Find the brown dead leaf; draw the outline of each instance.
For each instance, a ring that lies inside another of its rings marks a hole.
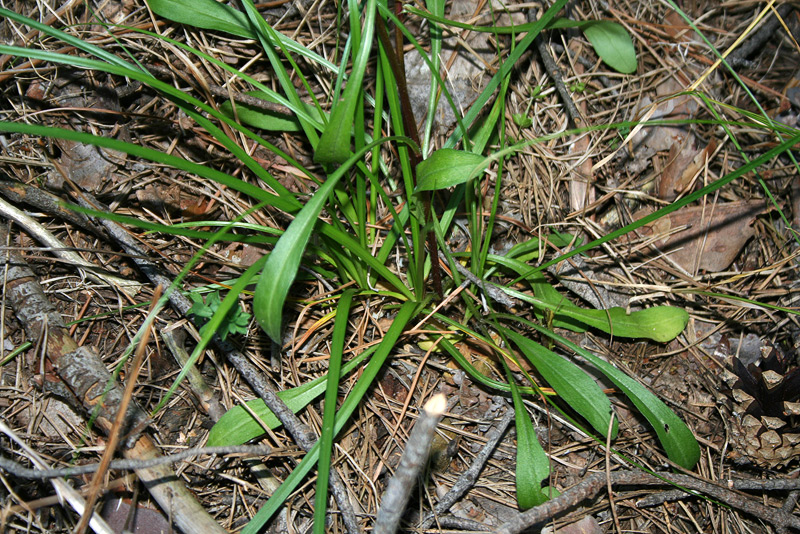
[[[191,219],[206,216],[213,205],[213,200],[185,190],[177,184],[166,186],[155,184],[148,184],[143,188],[136,191],[137,200],[148,208],[171,213],[179,213],[183,218]]]
[[[106,500],[100,514],[115,532],[133,532],[134,534],[145,533],[169,532],[173,530],[170,523],[159,510],[147,506],[141,503],[135,504],[135,510],[131,500],[118,497]]]
[[[668,155],[668,163],[659,177],[658,188],[658,197],[664,200],[672,201],[680,194],[686,191],[697,174],[704,166],[716,149],[716,142],[713,138],[703,149],[697,137],[690,132],[681,144],[673,144]]]
[[[605,531],[600,526],[597,520],[591,514],[583,517],[580,521],[571,524],[565,527],[559,528],[556,532],[559,534],[601,534]]]
[[[115,158],[118,163],[122,164],[124,155],[96,147],[92,145],[87,145],[68,140],[57,140],[61,152],[60,163],[70,180],[82,188],[91,192],[98,192],[116,169],[119,165],[111,158]]]
[[[100,136],[115,137],[127,141],[127,126],[118,122],[120,107],[116,92],[99,84],[93,77],[83,74],[71,74],[55,79],[50,94],[51,103],[66,108],[72,108],[81,113],[94,113],[91,130],[80,119],[58,120],[60,127],[87,132]],[[63,177],[67,178],[80,187],[95,194],[108,185],[113,188],[111,179],[117,169],[124,166],[127,156],[123,152],[80,143],[67,139],[60,139],[55,141],[61,152],[57,162],[59,173],[65,175],[50,177],[52,187],[60,188]]]
[[[629,172],[637,174],[649,166],[650,158],[658,152],[670,150],[674,145],[682,145],[689,134],[687,127],[667,125],[645,127],[634,136],[629,146],[631,161],[627,166]],[[682,95],[671,98],[669,97],[679,93],[685,88],[672,78],[656,86],[657,97],[661,100],[649,120],[688,120],[694,117],[698,109],[698,105],[695,99],[688,95]],[[650,98],[643,98],[635,117],[639,118],[647,112],[652,104]]]
[[[574,169],[572,178],[569,183],[570,206],[571,212],[582,212],[595,201],[596,196],[593,184],[593,174],[592,170],[593,160],[587,153],[590,146],[590,140],[587,134],[580,134],[574,136],[568,152],[582,158],[580,164]],[[585,117],[587,113],[586,99],[582,99],[578,104],[580,114]],[[575,70],[577,75],[583,74],[584,69],[580,63],[575,63]]]
[[[688,272],[693,273],[699,270],[714,272],[725,270],[734,260],[745,244],[756,233],[751,225],[757,215],[765,212],[765,203],[760,200],[731,202],[723,204],[690,207],[671,214],[639,229],[641,235],[656,238],[652,244],[662,253],[667,253],[672,260]],[[639,219],[646,214],[644,210],[635,214],[635,219]]]

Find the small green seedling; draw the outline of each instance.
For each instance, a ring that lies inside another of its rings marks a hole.
[[[530,127],[533,123],[532,119],[526,114],[522,113],[516,113],[512,115],[512,119],[517,126],[521,128],[525,128]]]
[[[193,302],[193,306],[188,313],[195,316],[199,322],[204,323],[198,332],[204,337],[208,321],[215,314],[221,303],[220,295],[218,291],[214,291],[204,300],[201,294],[193,293],[188,293]],[[238,305],[231,308],[217,332],[224,341],[229,334],[246,334],[251,317],[250,313],[244,312]]]

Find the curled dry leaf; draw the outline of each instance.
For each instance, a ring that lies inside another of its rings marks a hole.
[[[690,186],[696,175],[701,171],[716,149],[717,145],[714,138],[704,147],[693,133],[689,133],[681,143],[675,142],[670,149],[666,166],[659,177],[658,186],[658,197],[667,201],[672,201],[681,193],[685,192]]]
[[[688,128],[680,125],[652,125],[644,128],[632,138],[629,148],[631,159],[627,166],[627,170],[637,175],[650,165],[650,159],[658,152],[670,150],[674,145],[682,145],[689,134]],[[688,95],[681,95],[670,98],[670,96],[680,93],[684,88],[676,80],[670,79],[659,85],[656,89],[658,99],[663,99],[657,104],[656,109],[650,118],[651,121],[662,120],[690,120],[696,115],[698,108],[697,100]],[[653,103],[649,98],[644,97],[634,116],[637,119],[645,115]]]
[[[715,272],[724,270],[730,266],[745,244],[756,233],[751,225],[755,218],[765,210],[764,201],[740,201],[722,204],[689,207],[673,213],[639,229],[641,235],[654,238],[653,244],[659,252],[668,254],[670,259],[690,273],[699,270]],[[633,218],[638,219],[647,214],[642,211],[636,214]]]

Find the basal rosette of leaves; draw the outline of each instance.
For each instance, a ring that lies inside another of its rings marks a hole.
[[[383,40],[386,26],[394,26],[422,55],[432,72],[431,95],[439,93],[458,111],[440,75],[441,34],[432,33],[430,42],[421,43],[381,1],[348,2],[349,38],[338,66],[268,25],[250,0],[242,1],[242,11],[213,0],[147,0],[156,16],[191,26],[255,40],[275,78],[275,89],[185,44],[152,34],[249,84],[251,96],[284,106],[290,113],[237,112],[233,104],[219,109],[163,82],[122,57],[2,8],[0,15],[34,28],[83,52],[82,56],[2,45],[0,53],[138,80],[169,98],[259,180],[259,187],[213,168],[127,142],[32,124],[0,122],[0,131],[67,139],[107,147],[214,181],[292,218],[287,228],[260,228],[247,238],[274,245],[267,257],[236,280],[223,300],[219,295],[195,302],[194,314],[209,320],[191,360],[195,362],[213,334],[239,333],[246,325],[246,315],[237,310],[240,292],[255,284],[254,315],[266,335],[279,346],[283,343],[288,298],[302,268],[352,288],[334,294],[328,317],[335,321],[331,341],[331,374],[278,394],[295,413],[324,394],[325,436],[305,457],[244,529],[245,534],[259,531],[317,464],[330,465],[332,442],[362,401],[396,345],[415,320],[431,313],[440,300],[462,283],[457,268],[439,296],[429,285],[442,251],[450,263],[465,260],[470,270],[510,298],[519,300],[538,317],[551,316],[553,329],[494,311],[484,312],[463,296],[464,321],[433,314],[451,333],[471,337],[493,348],[506,380],[485,376],[462,355],[446,335],[419,336],[418,342],[439,339],[439,347],[485,388],[509,394],[515,406],[518,441],[517,497],[521,507],[537,506],[554,492],[543,485],[550,475],[549,461],[535,433],[523,401],[548,386],[558,395],[554,407],[568,406],[598,440],[616,437],[618,429],[609,399],[573,357],[578,355],[622,392],[649,422],[669,458],[684,469],[694,468],[701,451],[688,426],[650,391],[610,363],[564,339],[554,327],[665,344],[681,334],[689,318],[681,307],[656,306],[632,312],[619,308],[596,310],[579,307],[551,285],[542,273],[548,265],[591,250],[717,190],[793,147],[800,135],[790,137],[736,171],[635,222],[538,264],[538,250],[548,250],[542,242],[569,244],[573,236],[554,234],[522,243],[503,256],[490,254],[492,227],[497,216],[496,200],[486,221],[480,182],[488,168],[498,176],[494,199],[499,197],[504,161],[533,144],[574,133],[566,131],[511,146],[503,134],[508,77],[541,30],[557,26],[556,17],[567,1],[557,0],[538,21],[507,31],[520,36],[474,104],[464,113],[456,130],[440,149],[421,153],[432,141],[407,130],[417,123],[405,113],[396,52]],[[343,361],[349,314],[357,301],[377,297],[390,306],[394,321],[373,347],[348,361]],[[208,445],[242,444],[281,424],[260,399],[232,408],[211,430]],[[579,24],[604,60],[624,73],[636,68],[636,60],[617,26],[585,22]],[[240,145],[238,135],[286,160],[313,188],[307,197],[290,192]],[[307,168],[267,141],[260,130],[294,134],[310,147],[323,170]],[[466,210],[471,234],[470,252],[457,259],[445,246],[457,209]],[[309,74],[298,65],[312,63],[332,78],[334,88],[329,103],[301,97],[310,90]],[[152,230],[214,241],[231,237],[224,233],[123,219]],[[431,26],[459,25],[444,18],[444,2],[429,2],[427,13],[410,7],[405,15],[424,17]],[[508,362],[524,357],[544,380],[540,383],[512,372]],[[337,410],[338,380],[357,369],[360,376]],[[388,207],[391,229],[382,233],[376,231],[379,201]],[[445,206],[430,205],[430,196],[447,188],[451,194]],[[378,74],[374,93],[367,94],[365,81],[370,64]],[[324,532],[325,498],[316,510],[315,532]],[[633,122],[592,127],[611,129],[635,128]],[[401,254],[406,269],[399,273],[392,259]],[[525,284],[524,288],[504,286],[510,276]],[[397,169],[397,182],[388,182],[389,168]],[[484,332],[488,329],[508,343],[498,343]],[[324,496],[328,488],[323,479],[316,492]],[[385,151],[396,153],[396,160],[385,160]],[[376,117],[374,124],[365,124],[365,116]]]

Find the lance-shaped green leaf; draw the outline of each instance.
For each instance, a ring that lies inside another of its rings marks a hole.
[[[374,146],[392,138],[375,140],[361,149],[327,179],[297,215],[278,241],[268,258],[256,288],[254,298],[254,314],[262,328],[274,342],[281,344],[281,328],[283,307],[290,287],[295,279],[302,257],[320,213],[328,197],[338,182],[356,161]]]
[[[342,99],[334,105],[330,119],[317,144],[314,156],[316,162],[324,164],[341,163],[345,161],[351,153],[351,134],[357,102],[363,90],[363,80],[372,45],[375,27],[376,7],[376,0],[367,0],[361,42],[353,63],[353,69]]]
[[[688,323],[688,313],[681,308],[666,306],[658,306],[628,313],[625,309],[617,307],[603,310],[584,309],[574,304],[563,296],[547,282],[541,273],[531,273],[528,265],[508,257],[489,255],[488,259],[526,276],[534,291],[535,297],[510,289],[505,289],[506,293],[514,297],[527,302],[539,309],[549,309],[555,313],[555,325],[577,331],[583,331],[588,326],[619,337],[634,338],[644,338],[659,342],[669,342],[682,332]]]
[[[491,160],[483,156],[465,151],[446,148],[437,150],[417,166],[417,182],[416,191],[427,191],[443,189],[464,183],[475,177],[486,168]]]
[[[611,424],[611,416],[612,410],[610,401],[603,391],[591,377],[572,362],[565,359],[547,349],[543,346],[509,329],[503,329],[505,333],[528,359],[547,382],[563,400],[590,423],[600,435],[606,435]],[[611,439],[616,438],[618,427],[616,418],[613,425]]]
[[[527,509],[541,504],[548,499],[542,491],[542,482],[549,477],[550,472],[549,459],[538,440],[534,427],[523,402],[520,392],[507,366],[506,369],[511,389],[515,413],[515,421],[517,437],[516,480],[516,492],[518,504],[521,509]]]
[[[227,4],[210,0],[148,0],[149,7],[156,15],[184,24],[199,28],[221,31],[245,38],[255,38],[245,14]]]
[[[636,381],[609,363],[586,351],[582,351],[581,355],[611,380],[619,389],[623,391],[641,413],[646,417],[653,427],[669,458],[677,464],[687,469],[692,469],[699,459],[700,455],[700,448],[692,432],[680,418],[652,393]]]
[[[626,395],[653,427],[670,460],[687,469],[692,469],[700,458],[700,448],[692,432],[682,420],[649,390],[617,368],[563,337],[539,325],[512,315],[498,314],[497,317],[503,317],[517,321],[521,321],[528,326],[564,345],[584,358],[601,372]]]

